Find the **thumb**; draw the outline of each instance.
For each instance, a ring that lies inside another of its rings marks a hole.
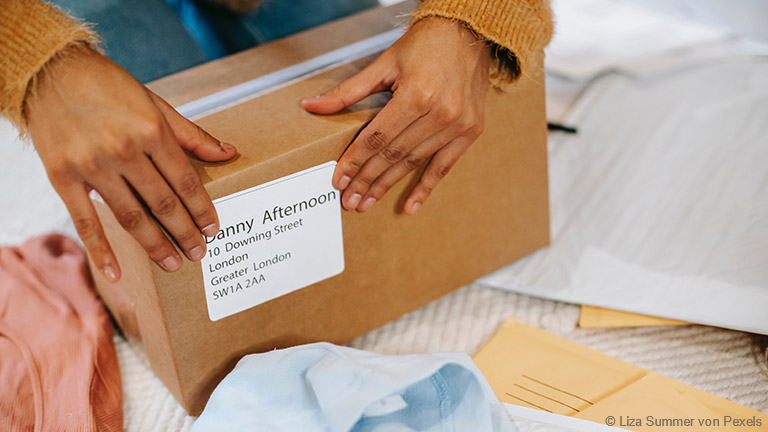
[[[351,77],[332,89],[320,95],[305,99],[301,103],[303,108],[309,112],[319,114],[330,114],[335,113],[349,106],[354,104],[372,94],[385,90],[388,86],[384,78],[383,67],[381,62],[375,62],[370,65],[355,75]]]
[[[230,144],[222,142],[209,134],[204,130],[198,126],[182,116],[171,106],[164,100],[152,92],[148,90],[148,92],[153,101],[165,118],[172,130],[180,146],[186,150],[194,154],[199,159],[212,162],[222,161],[230,159],[237,154],[236,148]]]

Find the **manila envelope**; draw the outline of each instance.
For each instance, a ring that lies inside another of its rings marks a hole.
[[[545,331],[509,320],[487,345],[473,359],[487,379],[500,401],[636,431],[737,431],[741,432],[764,431],[768,429],[768,415],[705,392],[593,350]]]
[[[584,328],[634,327],[649,326],[683,325],[690,324],[688,322],[656,317],[593,306],[586,305],[582,305],[580,310],[579,327]]]

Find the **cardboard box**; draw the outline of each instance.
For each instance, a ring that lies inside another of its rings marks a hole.
[[[488,91],[485,132],[469,149],[414,217],[402,214],[402,201],[421,173],[414,172],[398,184],[366,214],[342,211],[345,270],[336,276],[214,322],[208,317],[201,264],[187,261],[179,272],[167,273],[151,261],[135,241],[119,226],[106,205],[97,205],[107,235],[122,266],[123,276],[117,284],[107,284],[98,271],[92,272],[99,291],[124,333],[142,345],[156,374],[191,415],[200,414],[212,390],[243,355],[317,341],[346,342],[392,320],[548,244],[549,239],[546,134],[543,65],[538,65],[539,74],[524,77],[513,92]],[[211,196],[216,199],[338,158],[354,137],[386,101],[386,96],[373,96],[337,115],[319,116],[304,112],[298,101],[334,86],[372,60],[370,56],[293,83],[197,121],[214,136],[237,145],[240,155],[233,161],[217,164],[192,161]],[[392,30],[413,3],[370,11],[151,83],[150,88],[177,106],[379,33]]]

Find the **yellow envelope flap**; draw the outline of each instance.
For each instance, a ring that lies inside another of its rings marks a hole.
[[[674,386],[670,386],[667,378],[650,373],[631,385],[620,390],[585,410],[573,416],[599,423],[614,423],[615,426],[631,430],[642,431],[655,431],[667,428],[688,432],[703,430],[702,426],[707,424],[706,419],[714,419],[717,415],[696,399],[678,391]]]
[[[685,325],[690,323],[683,321],[669,319],[650,316],[586,305],[582,305],[580,310],[579,327],[584,328],[601,328],[624,327],[656,326],[675,325]]]
[[[648,374],[638,367],[604,355],[541,330],[509,320],[490,342],[474,359],[501,401],[566,415],[571,415],[585,409]]]
[[[618,427],[622,415],[642,419],[641,428],[649,424],[648,416],[657,419],[691,418],[697,427],[689,430],[707,430],[707,420],[717,420],[719,427],[710,430],[729,430],[752,431],[765,430],[768,425],[767,415],[646,370],[539,329],[525,325],[511,319],[474,358],[500,401],[559,414],[577,417],[605,424],[608,416],[613,416]],[[625,425],[620,427],[632,430],[678,430],[677,426],[661,427],[650,421],[653,429],[639,429],[635,426]],[[704,424],[700,425],[698,419],[703,419]]]

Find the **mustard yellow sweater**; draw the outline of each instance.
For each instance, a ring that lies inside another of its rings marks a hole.
[[[74,44],[82,44],[96,47],[99,38],[87,25],[70,17],[55,7],[41,0],[0,0],[0,113],[14,123],[23,135],[26,131],[26,122],[24,112],[24,100],[34,86],[35,77],[48,61],[64,48]],[[491,83],[500,87],[507,86],[526,70],[550,39],[552,32],[552,20],[548,0],[424,0],[413,14],[413,22],[428,16],[438,16],[461,21],[483,38],[495,44],[494,59],[490,74]],[[233,9],[242,10],[255,5],[260,0],[211,0],[225,4]]]

